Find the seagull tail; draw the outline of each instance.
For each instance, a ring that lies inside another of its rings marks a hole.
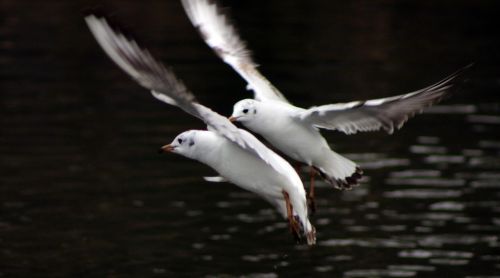
[[[336,188],[340,190],[350,190],[359,185],[359,179],[361,179],[363,172],[356,163],[330,150],[330,155],[327,156],[322,166],[315,165],[316,170],[318,170],[320,174],[327,182],[331,184]]]

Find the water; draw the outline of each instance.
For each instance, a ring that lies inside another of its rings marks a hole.
[[[335,149],[360,163],[366,174],[362,186],[350,192],[340,192],[318,183],[318,213],[311,218],[318,231],[318,245],[312,248],[294,244],[285,223],[265,201],[230,184],[208,184],[199,177],[214,174],[207,166],[173,155],[159,156],[155,151],[185,129],[204,127],[201,123],[178,110],[158,102],[124,75],[103,54],[84,25],[81,10],[98,6],[106,8],[138,36],[156,55],[169,63],[204,104],[227,116],[233,103],[248,95],[240,78],[212,54],[192,29],[177,1],[104,1],[49,1],[39,2],[3,0],[0,6],[0,172],[0,277],[65,277],[226,276],[273,277],[281,276],[372,277],[500,277],[500,141],[499,136],[500,40],[495,26],[499,5],[492,1],[442,1],[424,4],[419,1],[352,1],[348,3],[321,1],[316,3],[253,1],[225,1],[266,76],[296,104],[304,107],[328,102],[383,97],[424,87],[472,61],[476,62],[459,94],[410,121],[391,137],[381,132],[347,136],[332,131],[324,133]]]

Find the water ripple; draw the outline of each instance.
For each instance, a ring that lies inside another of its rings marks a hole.
[[[458,187],[466,185],[466,181],[462,179],[454,179],[422,178],[412,178],[410,179],[406,178],[402,179],[398,178],[390,178],[385,180],[386,183],[392,185],[404,185],[427,186],[450,187]]]
[[[465,204],[464,203],[449,201],[445,201],[441,202],[437,202],[430,205],[429,208],[432,210],[437,210],[456,211],[461,211],[465,208]]]
[[[383,194],[384,197],[389,198],[408,198],[425,199],[448,198],[457,198],[463,195],[462,191],[456,190],[449,190],[427,189],[408,189],[406,190],[400,190],[388,191]]]
[[[500,124],[500,116],[486,115],[469,115],[468,117],[467,115],[467,120],[472,123],[492,124]]]
[[[417,245],[413,242],[405,240],[395,239],[374,238],[372,239],[332,239],[320,242],[319,245],[324,246],[332,247],[343,246],[353,246],[375,248],[411,248]]]
[[[410,160],[408,159],[404,159],[388,158],[386,159],[380,159],[376,161],[364,162],[359,162],[360,167],[364,169],[378,169],[390,167],[397,167],[406,166],[410,165]]]
[[[440,259],[432,259],[431,258],[430,263],[440,265],[459,266],[463,265],[467,265],[469,262],[469,260],[451,259],[444,259],[438,258]]]
[[[445,245],[473,245],[482,243],[487,244],[498,243],[498,236],[486,235],[474,235],[448,234],[446,235],[430,235],[426,236],[416,239],[420,246],[433,247],[441,247]]]
[[[475,255],[471,252],[456,251],[436,250],[413,249],[415,250],[403,250],[398,253],[398,257],[409,258],[416,258],[420,259],[433,258],[439,257],[440,258],[455,258],[470,259]]]
[[[441,175],[441,171],[437,170],[423,170],[409,169],[411,170],[398,171],[394,171],[390,173],[390,176],[396,178],[405,178],[424,177],[438,177]]]
[[[424,158],[424,161],[431,164],[446,163],[458,164],[466,162],[465,161],[465,157],[460,155],[431,155],[429,156]]]
[[[409,149],[411,153],[418,154],[443,154],[447,152],[447,148],[446,147],[438,146],[428,146],[418,145],[414,145],[409,147]]]
[[[486,140],[480,140],[478,144],[479,147],[484,148],[491,148],[500,149],[500,141]]]
[[[436,144],[440,142],[440,138],[439,137],[429,136],[418,136],[416,140],[418,143],[423,144]]]
[[[414,276],[418,273],[414,271],[398,270],[374,269],[365,269],[363,270],[352,270],[344,272],[344,276],[347,277],[412,277]]]
[[[430,272],[435,271],[436,267],[435,266],[425,265],[389,265],[388,268],[392,270],[396,270],[423,271]]]

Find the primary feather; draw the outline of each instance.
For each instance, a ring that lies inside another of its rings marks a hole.
[[[356,101],[347,103],[329,104],[310,108],[297,114],[296,117],[300,120],[320,128],[338,130],[347,134],[353,134],[358,132],[373,131],[383,129],[390,134],[396,129],[400,129],[407,120],[416,114],[422,112],[424,108],[428,107],[438,102],[451,93],[451,89],[458,78],[470,65],[463,68],[434,84],[422,89],[406,94],[385,98],[363,101]]]
[[[197,29],[204,40],[223,61],[228,64],[246,80],[249,88],[253,90],[255,99],[262,100],[272,100],[285,102],[289,102],[280,91],[276,88],[257,70],[257,65],[252,61],[251,52],[247,49],[246,44],[239,36],[235,27],[231,24],[229,19],[221,9],[217,6],[215,2],[207,0],[182,0],[182,3],[191,22]]]
[[[270,155],[270,150],[252,136],[245,131],[237,128],[226,118],[213,111],[207,107],[197,103],[194,96],[176,76],[160,62],[156,61],[148,51],[139,47],[137,43],[111,28],[105,19],[90,15],[85,18],[87,24],[101,46],[114,62],[141,85],[150,90],[154,97],[169,104],[174,105],[182,109],[188,113],[204,121],[210,129],[215,131],[227,139],[235,143],[244,149],[252,152],[263,160],[280,173],[284,175],[288,174],[284,169],[281,162],[276,160],[273,155]]]

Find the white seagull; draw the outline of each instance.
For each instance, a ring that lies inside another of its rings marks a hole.
[[[264,145],[250,133],[233,125],[229,120],[197,102],[194,96],[172,72],[162,64],[153,58],[149,51],[138,46],[135,41],[127,38],[122,34],[110,27],[106,20],[90,14],[85,19],[88,26],[99,44],[113,61],[123,70],[142,86],[151,91],[153,96],[159,100],[178,107],[203,121],[207,124],[208,130],[189,130],[178,135],[171,144],[163,146],[162,150],[179,154],[206,164],[211,167],[227,180],[247,190],[257,194],[275,206],[284,218],[288,218],[292,234],[299,239],[301,231],[310,245],[316,244],[315,229],[311,224],[308,218],[308,210],[306,196],[300,177],[289,163]]]
[[[339,131],[349,134],[365,131],[374,131],[382,129],[391,134],[395,129],[399,129],[410,117],[442,99],[450,90],[452,83],[463,69],[428,87],[411,93],[381,99],[324,105],[305,109],[294,106],[258,71],[257,66],[253,61],[245,42],[241,40],[235,28],[214,1],[204,0],[181,0],[184,8],[191,22],[197,29],[204,40],[224,62],[230,65],[248,84],[247,88],[253,90],[255,99],[245,99],[236,103],[230,120],[239,122],[252,131],[261,135],[276,148],[288,156],[311,167],[311,187],[309,195],[310,201],[314,202],[314,190],[313,181],[316,170],[328,182],[338,189],[350,189],[357,184],[363,172],[354,162],[334,152],[319,131],[320,128]]]

